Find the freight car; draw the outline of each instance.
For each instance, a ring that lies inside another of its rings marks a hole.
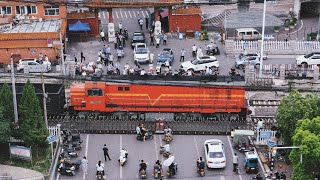
[[[69,110],[76,112],[106,113],[125,112],[161,113],[196,113],[204,115],[217,115],[225,117],[225,115],[236,114],[241,115],[242,117],[246,115],[247,111],[245,96],[245,86],[233,83],[223,83],[212,85],[203,85],[195,84],[191,85],[185,84],[148,84],[124,82],[101,82],[88,81],[81,83],[75,83],[70,86]]]

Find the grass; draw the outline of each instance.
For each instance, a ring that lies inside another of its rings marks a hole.
[[[34,155],[32,161],[32,166],[30,160],[22,160],[19,158],[12,158],[12,161],[10,161],[10,157],[8,153],[6,155],[2,156],[1,157],[0,162],[3,164],[7,165],[20,167],[29,169],[37,171],[45,175],[46,175],[49,173],[49,169],[51,164],[51,151],[50,146],[46,149],[39,152],[43,152],[40,154],[39,155],[37,159],[36,159]]]

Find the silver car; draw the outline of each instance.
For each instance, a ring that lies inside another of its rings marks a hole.
[[[248,57],[244,56],[244,57],[237,58],[235,62],[235,67],[239,69],[243,69],[247,66],[245,65],[252,65],[256,67],[257,68],[259,68],[260,64],[260,60],[259,57]]]

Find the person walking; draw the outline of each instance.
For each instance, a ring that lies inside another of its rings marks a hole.
[[[196,54],[197,48],[195,44],[192,46],[192,56],[195,57],[196,57]]]
[[[142,17],[139,21],[139,24],[142,32],[143,26],[143,20]]]
[[[103,149],[105,161],[107,161],[107,156],[109,160],[110,161],[111,161],[111,157],[110,159],[108,152],[108,147],[107,149],[106,145],[105,143]]]
[[[154,59],[154,53],[150,52],[149,57],[150,55],[150,64],[152,64]]]
[[[125,45],[126,37],[124,36],[122,36],[122,44],[123,42],[122,46],[125,47]]]
[[[120,62],[122,55],[122,51],[119,49],[117,49],[117,57],[118,57],[117,61]]]
[[[88,174],[88,171],[87,173],[88,169],[88,159],[87,161],[86,157],[85,155],[81,161],[81,166],[84,174]]]
[[[122,28],[123,26],[121,22],[119,24],[119,31],[120,35],[122,32]]]
[[[149,27],[149,20],[148,15],[145,19],[146,23],[146,29],[150,28]]]
[[[83,51],[81,51],[81,64],[84,60],[85,62],[85,57],[83,53]]]
[[[234,153],[233,158],[233,172],[237,172],[236,171],[238,164],[238,157],[236,153]]]
[[[105,35],[104,31],[101,31],[100,34],[102,43],[103,42],[105,41]]]
[[[78,61],[77,57],[75,55],[74,58],[75,63],[79,62]]]
[[[116,39],[114,42],[114,48],[117,49],[117,46],[118,44]]]
[[[154,34],[152,32],[150,35],[150,47],[151,45],[154,46]]]
[[[184,59],[186,51],[183,49],[182,48],[181,53],[180,62],[184,62]]]
[[[113,67],[113,63],[114,57],[111,53],[109,56],[109,60],[110,64],[112,64]]]
[[[158,37],[154,38],[156,39],[156,48],[159,48],[160,42],[160,38]]]
[[[166,45],[167,43],[167,35],[165,33],[163,36],[163,45]]]

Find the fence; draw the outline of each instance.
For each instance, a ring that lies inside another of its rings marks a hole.
[[[295,55],[302,54],[307,54],[307,53],[319,51],[320,47],[320,42],[316,41],[264,41],[264,52],[268,54],[297,54]],[[226,52],[229,53],[241,53],[245,50],[249,53],[251,53],[260,52],[261,48],[261,41],[242,41],[226,40],[225,44]]]

